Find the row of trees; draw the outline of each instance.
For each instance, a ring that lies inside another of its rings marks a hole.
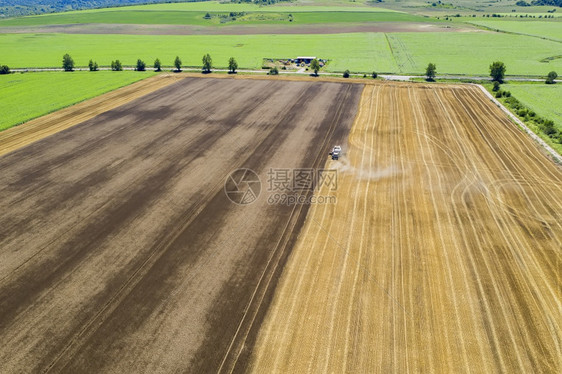
[[[494,84],[494,91],[499,90],[499,86],[503,81],[505,76],[506,68],[505,63],[498,61],[491,63],[490,68],[490,75]],[[554,70],[548,73],[545,83],[548,84],[554,84],[556,79],[558,75]]]
[[[506,68],[505,63],[498,61],[491,63],[489,68],[492,81],[498,85],[502,83],[505,76]],[[433,63],[429,63],[426,69],[425,75],[427,81],[434,81],[437,73],[437,66]],[[314,72],[314,76],[318,76],[318,72],[320,69],[320,64],[318,60],[315,59],[310,62],[310,67]],[[558,76],[556,72],[553,71],[548,74],[546,81],[547,84],[554,84],[556,79]],[[346,70],[343,74],[344,79],[350,77],[350,71]],[[276,67],[271,69],[269,74],[278,74],[278,71]],[[373,73],[373,78],[377,77],[376,73]]]
[[[533,111],[522,104],[516,98],[511,95],[511,92],[501,90],[501,84],[503,81],[506,69],[504,62],[495,62],[490,65],[490,74],[493,80],[493,89],[496,98],[503,98],[504,103],[518,116],[524,121],[533,123],[547,136],[555,142],[562,144],[562,132],[556,128],[553,121],[544,118],[538,115]],[[545,84],[554,84],[558,74],[553,71],[548,74]]]
[[[213,67],[212,62],[212,57],[207,52],[202,59],[202,69],[203,73],[210,73]],[[73,71],[75,66],[74,60],[72,58],[68,53],[63,56],[62,66],[65,71]],[[238,67],[238,63],[234,57],[230,57],[228,64],[229,74],[235,74]],[[119,60],[111,61],[111,70],[116,71],[122,71],[123,69],[122,63]],[[137,71],[146,71],[146,63],[142,60],[138,58],[135,69]],[[179,56],[176,56],[173,64],[177,72],[180,72],[182,67],[182,62]],[[88,66],[90,71],[98,71],[99,67],[97,62],[90,60]],[[160,72],[162,69],[162,65],[160,60],[157,57],[153,65],[155,71]],[[9,71],[8,67],[5,68]]]
[[[428,81],[434,81],[434,79],[436,75],[436,65],[432,63],[429,63],[427,68],[426,69],[426,77]],[[344,79],[345,78],[349,78],[350,76],[350,72],[349,70],[345,70],[343,74]],[[376,79],[378,75],[375,71],[371,75],[372,79]],[[366,74],[364,74],[363,77],[366,78]],[[317,71],[315,71],[315,75],[317,75]]]
[[[543,134],[547,136],[553,141],[562,145],[562,132],[555,125],[553,121],[542,117],[513,97],[509,91],[498,89],[495,94],[495,98],[501,98],[506,106],[523,121],[530,123],[537,127]]]
[[[498,61],[492,63],[489,68],[491,77],[494,82],[502,83],[505,75],[506,68],[504,63]],[[429,63],[426,69],[426,77],[428,81],[434,81],[437,71],[436,65],[433,63]]]
[[[494,84],[494,91],[499,91],[499,85],[503,82],[505,76],[506,68],[505,64],[500,61],[495,61],[489,67],[491,77]],[[203,73],[210,73],[213,67],[211,55],[207,53],[202,57],[202,69]],[[426,77],[428,81],[434,81],[438,69],[434,63],[429,63],[426,69]],[[74,67],[74,61],[68,53],[63,56],[63,69],[66,71],[73,71]],[[238,64],[235,58],[231,57],[228,62],[229,73],[235,73],[238,68]],[[314,75],[318,77],[318,72],[321,68],[318,59],[313,59],[310,64],[310,68],[314,71]],[[114,72],[123,70],[122,64],[119,60],[111,61],[111,68]],[[554,84],[558,76],[555,71],[551,71],[548,75],[546,81],[547,84]],[[135,70],[140,71],[145,71],[146,65],[144,61],[138,58]],[[177,72],[181,71],[182,62],[178,55],[173,62]],[[90,60],[88,65],[91,72],[99,70],[97,62]],[[154,62],[154,67],[155,71],[161,71],[161,61],[157,58]],[[0,67],[0,74],[5,74],[9,73],[9,67],[4,65]],[[279,73],[278,69],[275,67],[270,70],[269,74],[276,75]],[[343,75],[346,78],[350,76],[349,70],[346,70]],[[376,77],[376,73],[373,73],[373,77]]]
[[[505,64],[501,61],[497,61],[492,63],[489,67],[490,73],[491,78],[494,83],[494,91],[497,91],[499,89],[499,85],[503,82],[505,76],[506,68]],[[426,76],[428,81],[434,81],[436,74],[436,65],[432,63],[429,63],[426,69]],[[554,84],[556,79],[558,76],[556,72],[552,71],[548,75],[545,83],[550,84]]]

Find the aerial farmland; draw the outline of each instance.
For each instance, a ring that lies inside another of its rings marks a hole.
[[[104,373],[418,373],[561,372],[562,368],[562,123],[560,81],[549,71],[562,71],[562,45],[556,33],[561,24],[551,5],[455,1],[451,3],[397,2],[378,3],[331,0],[283,2],[268,4],[202,1],[91,8],[86,3],[79,9],[42,8],[15,1],[0,7],[0,192],[0,373]],[[493,75],[492,63],[500,60],[508,69],[499,79]]]

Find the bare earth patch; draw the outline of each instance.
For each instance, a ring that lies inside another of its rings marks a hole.
[[[158,25],[136,24],[81,24],[34,26],[21,26],[0,27],[0,34],[5,33],[57,33],[80,34],[123,34],[146,35],[239,35],[262,34],[324,34],[366,32],[486,32],[480,29],[464,26],[447,25],[427,23],[399,22],[376,22],[378,23],[336,24],[320,24],[298,25],[289,26],[285,25],[243,25],[215,27],[184,25]]]

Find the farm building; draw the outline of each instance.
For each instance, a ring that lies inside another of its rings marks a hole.
[[[300,63],[310,64],[312,60],[316,59],[316,57],[298,57],[294,60],[296,64],[302,64]]]

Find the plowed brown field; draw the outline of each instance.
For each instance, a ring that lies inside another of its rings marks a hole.
[[[539,372],[558,373],[562,371],[562,300],[561,295],[562,201],[562,172],[476,88],[463,86],[376,85],[366,86],[344,159],[327,165],[339,168],[337,192],[322,190],[317,194],[336,194],[337,203],[312,206],[258,336],[250,367],[257,373],[386,373],[427,372],[450,373]]]
[[[286,258],[304,220],[308,206],[268,205],[265,191],[268,168],[313,168],[323,165],[330,145],[347,137],[361,95],[361,85],[257,80],[187,78],[94,117],[86,110],[80,123],[0,157],[0,373],[60,372],[77,373],[156,373],[186,372],[203,373],[229,370],[236,362],[244,363],[254,336]],[[230,202],[222,189],[228,173],[239,168],[250,168],[262,177],[264,193],[253,204],[242,206]],[[43,122],[49,132],[57,120]],[[69,114],[65,125],[72,125],[73,116]],[[29,129],[35,140],[42,136]]]

